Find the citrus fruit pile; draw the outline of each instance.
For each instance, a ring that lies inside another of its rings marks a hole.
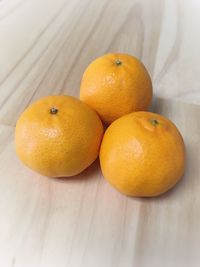
[[[80,100],[71,96],[61,95],[44,97],[30,105],[21,115],[16,124],[15,139],[16,153],[23,163],[40,174],[51,177],[65,177],[77,175],[89,166],[99,156],[103,175],[116,189],[125,194],[130,196],[147,197],[160,195],[174,186],[183,175],[185,166],[185,151],[183,139],[175,125],[168,119],[158,114],[147,111],[152,99],[152,84],[151,79],[145,67],[137,58],[126,54],[118,53],[114,54],[107,54],[93,61],[84,72],[80,88]],[[103,123],[108,127],[104,132]]]

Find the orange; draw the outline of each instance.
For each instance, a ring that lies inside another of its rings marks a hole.
[[[160,195],[175,185],[183,175],[185,164],[185,152],[183,138],[174,124],[164,117],[158,114],[149,112],[135,112],[121,117],[110,125],[105,133],[100,150],[100,161],[103,174],[108,181],[117,189],[121,192],[127,195],[141,197],[148,197]]]
[[[18,121],[16,127],[15,135],[16,153],[25,165],[43,175],[51,177],[59,177],[72,176],[78,174],[86,168],[97,158],[103,133],[103,128],[99,116],[88,105],[73,97],[61,95],[63,96],[50,96],[42,98],[31,105],[23,112]]]
[[[80,89],[80,99],[95,109],[105,123],[110,123],[121,116],[134,111],[147,110],[151,102],[152,96],[152,86],[151,79],[144,65],[136,58],[130,55],[118,53],[114,54],[107,54],[94,60],[87,68],[84,73],[83,76]]]

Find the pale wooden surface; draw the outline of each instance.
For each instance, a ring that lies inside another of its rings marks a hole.
[[[200,256],[199,252],[200,240],[199,220],[200,220],[199,192],[200,126],[199,122],[200,107],[189,102],[200,104],[200,81],[199,77],[200,55],[199,51],[200,43],[200,2],[196,0],[165,1],[159,0],[140,1],[128,0],[95,1],[83,0],[5,0],[0,2],[0,267],[122,267],[171,267],[188,266],[195,267],[200,265]],[[103,179],[97,162],[76,178],[59,180],[42,177],[25,168],[15,156],[13,137],[15,123],[20,113],[31,102],[44,95],[62,93],[78,96],[79,86],[82,73],[89,62],[98,56],[111,51],[127,52],[137,56],[145,63],[153,79],[155,96],[172,100],[157,99],[153,109],[166,115],[174,121],[180,129],[186,141],[187,151],[187,167],[184,179],[177,187],[161,197],[149,199],[135,199],[122,196],[108,185]]]

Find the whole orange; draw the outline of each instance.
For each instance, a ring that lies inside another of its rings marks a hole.
[[[96,112],[87,105],[74,97],[61,95],[63,96],[50,96],[42,98],[31,105],[23,112],[18,121],[16,126],[15,137],[16,152],[17,154],[24,164],[41,174],[51,177],[59,177],[72,176],[78,174],[86,168],[97,158],[103,133],[103,129],[101,121]]]
[[[80,99],[95,109],[105,123],[110,123],[121,116],[134,111],[147,110],[150,104],[152,97],[152,86],[151,79],[144,65],[136,58],[130,55],[118,53],[114,54],[107,54],[94,60],[87,68],[84,73],[83,76],[80,89]]]
[[[170,121],[161,115],[149,112],[135,112],[121,117],[110,125],[105,133],[100,150],[100,161],[103,174],[110,183],[121,192],[127,195],[134,196],[147,197],[160,195],[175,185],[183,175],[185,164],[185,154],[184,143],[181,135],[175,125]]]

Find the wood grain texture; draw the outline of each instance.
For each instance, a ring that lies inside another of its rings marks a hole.
[[[78,96],[80,81],[84,70],[91,60],[107,52],[118,51],[134,54],[144,62],[152,76],[155,94],[162,97],[180,97],[192,92],[199,93],[200,83],[198,78],[200,58],[199,48],[200,44],[200,28],[198,24],[200,5],[199,1],[175,0],[163,1],[157,0],[127,0],[123,1],[117,0],[108,1],[70,0],[60,0],[56,1],[50,0],[43,0],[27,1],[13,0],[1,3],[0,16],[0,122],[6,124],[14,126],[19,115],[30,102],[44,95],[64,93]],[[197,98],[189,97],[193,101]]]
[[[200,265],[199,245],[200,241],[199,218],[200,220],[199,192],[200,126],[199,122],[200,106],[189,103],[200,103],[200,83],[199,77],[200,54],[200,29],[199,24],[200,2],[196,0],[148,0],[104,0],[100,1],[78,0],[5,0],[0,2],[0,267],[156,267],[196,267]],[[187,164],[186,173],[182,181],[172,190],[160,197],[151,199],[129,198],[121,195],[106,183],[101,174],[98,161],[80,175],[71,179],[48,179],[29,170],[20,163],[15,156],[13,134],[16,120],[25,107],[38,98],[45,95],[62,93],[78,96],[81,77],[84,70],[91,60],[105,53],[116,51],[134,54],[144,62],[152,76],[156,98],[152,109],[165,115],[174,121],[181,131],[186,141],[187,155]]]

